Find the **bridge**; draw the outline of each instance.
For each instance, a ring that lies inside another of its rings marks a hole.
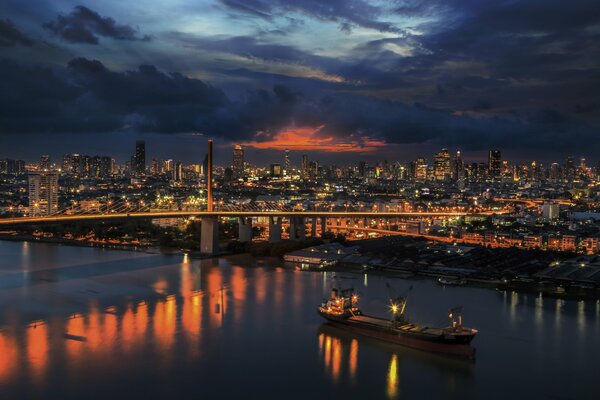
[[[289,227],[289,239],[305,239],[307,224],[309,222],[312,236],[317,236],[317,226],[320,225],[320,235],[326,234],[328,226],[335,226],[338,220],[361,222],[362,226],[370,225],[371,220],[416,218],[420,219],[453,218],[469,215],[481,215],[502,214],[512,211],[507,207],[499,210],[438,208],[426,211],[397,211],[387,209],[383,211],[346,209],[338,212],[332,208],[309,210],[298,209],[278,202],[264,202],[239,205],[215,204],[213,200],[212,155],[212,140],[208,141],[208,149],[207,190],[206,206],[197,204],[191,205],[154,204],[147,204],[143,201],[135,202],[126,200],[110,201],[103,203],[93,201],[63,210],[56,210],[48,215],[32,215],[24,217],[0,218],[0,227],[91,221],[106,221],[128,219],[189,218],[198,219],[201,225],[201,252],[215,255],[218,251],[218,226],[220,218],[237,218],[239,222],[239,241],[251,241],[253,218],[260,218],[266,226],[268,221],[268,234],[271,242],[281,241],[283,220]]]

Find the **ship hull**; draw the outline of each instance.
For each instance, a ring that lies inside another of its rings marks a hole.
[[[440,335],[424,335],[412,332],[401,332],[390,327],[380,327],[362,323],[351,318],[332,315],[318,311],[320,315],[326,319],[333,325],[345,330],[365,336],[415,349],[457,357],[471,359],[475,359],[475,349],[469,345],[474,335],[462,335],[451,337]]]

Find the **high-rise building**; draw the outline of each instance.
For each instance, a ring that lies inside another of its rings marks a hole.
[[[40,170],[45,171],[49,171],[51,168],[51,160],[49,155],[42,155],[40,158],[40,162],[39,166]]]
[[[573,182],[575,179],[576,174],[576,170],[575,166],[574,159],[572,156],[568,156],[565,162],[564,174],[565,172],[565,180],[569,182]]]
[[[112,174],[113,166],[113,161],[111,157],[105,156],[94,156],[92,159],[91,168],[91,172],[90,176],[98,178],[108,178]]]
[[[26,164],[24,160],[16,160],[14,165],[15,165],[14,173],[18,174],[22,174],[26,172]]]
[[[28,182],[29,190],[28,194],[29,198],[29,212],[31,216],[50,215],[58,210],[58,172],[45,171],[41,172],[31,172],[28,176]]]
[[[489,150],[488,159],[488,176],[493,179],[496,179],[500,177],[502,172],[502,168],[501,151],[499,150]]]
[[[446,149],[442,149],[441,151],[435,154],[434,159],[434,179],[440,181],[449,180],[451,176],[450,155],[449,151]]]
[[[233,174],[235,178],[240,178],[244,176],[244,147],[240,144],[236,144],[233,149]]]
[[[561,177],[561,168],[559,164],[555,162],[556,163],[552,163],[550,168],[549,175],[550,180],[551,180],[555,183],[559,181]]]
[[[559,217],[560,208],[558,203],[550,202],[545,202],[542,206],[542,216],[544,221],[549,222],[558,219]]]
[[[456,181],[460,181],[464,179],[464,171],[465,173],[464,163],[462,159],[461,152],[457,151],[455,156],[454,159],[452,175],[454,180]]]
[[[284,175],[286,176],[290,176],[291,174],[290,156],[290,152],[287,148],[284,153]]]
[[[312,161],[308,163],[308,174],[309,178],[314,179],[315,179],[318,177],[319,173],[319,169],[318,162],[314,161]]]
[[[308,172],[308,155],[306,154],[302,154],[302,178],[306,179],[309,175]]]
[[[277,163],[270,165],[270,173],[271,177],[280,177],[283,175],[283,171],[281,165]]]
[[[423,157],[419,157],[414,161],[413,176],[414,180],[421,181],[425,181],[427,178],[427,166],[426,159]]]
[[[202,175],[206,176],[208,171],[208,154],[206,154],[203,160],[201,174]]]
[[[162,170],[161,172],[168,175],[173,173],[174,166],[172,158],[167,160],[164,160],[162,166]]]
[[[161,171],[160,162],[155,158],[153,158],[151,162],[151,173],[154,175],[159,175]]]
[[[183,178],[183,165],[181,161],[177,161],[175,165],[175,167],[173,171],[173,180],[177,182],[181,182]]]
[[[136,141],[136,145],[135,152],[132,162],[131,168],[133,173],[138,174],[144,174],[146,166],[146,160],[145,141],[138,140],[140,141]]]

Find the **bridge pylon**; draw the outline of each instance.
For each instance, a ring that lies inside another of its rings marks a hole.
[[[200,249],[201,253],[209,255],[214,255],[219,253],[219,218],[216,216],[202,217],[201,226]],[[207,158],[206,185],[207,185],[207,212],[214,212],[213,199],[213,141],[208,139]]]

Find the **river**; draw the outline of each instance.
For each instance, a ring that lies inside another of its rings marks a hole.
[[[465,287],[441,287],[430,279],[405,280],[370,274],[335,273],[341,286],[356,288],[366,313],[386,314],[387,283],[400,292],[413,285],[407,313],[415,321],[433,325],[447,325],[447,310],[456,305],[464,305],[464,323],[481,331],[472,344],[477,348],[477,359],[473,362],[448,358],[356,336],[324,324],[314,309],[328,294],[334,273],[308,272],[283,268],[281,260],[236,256],[201,261],[180,255],[166,255],[36,243],[0,241],[0,399],[190,399],[194,398],[303,399],[340,398],[375,399],[411,398],[428,399],[521,399],[596,399],[600,374],[597,368],[600,357],[600,302],[549,299],[538,295]]]

